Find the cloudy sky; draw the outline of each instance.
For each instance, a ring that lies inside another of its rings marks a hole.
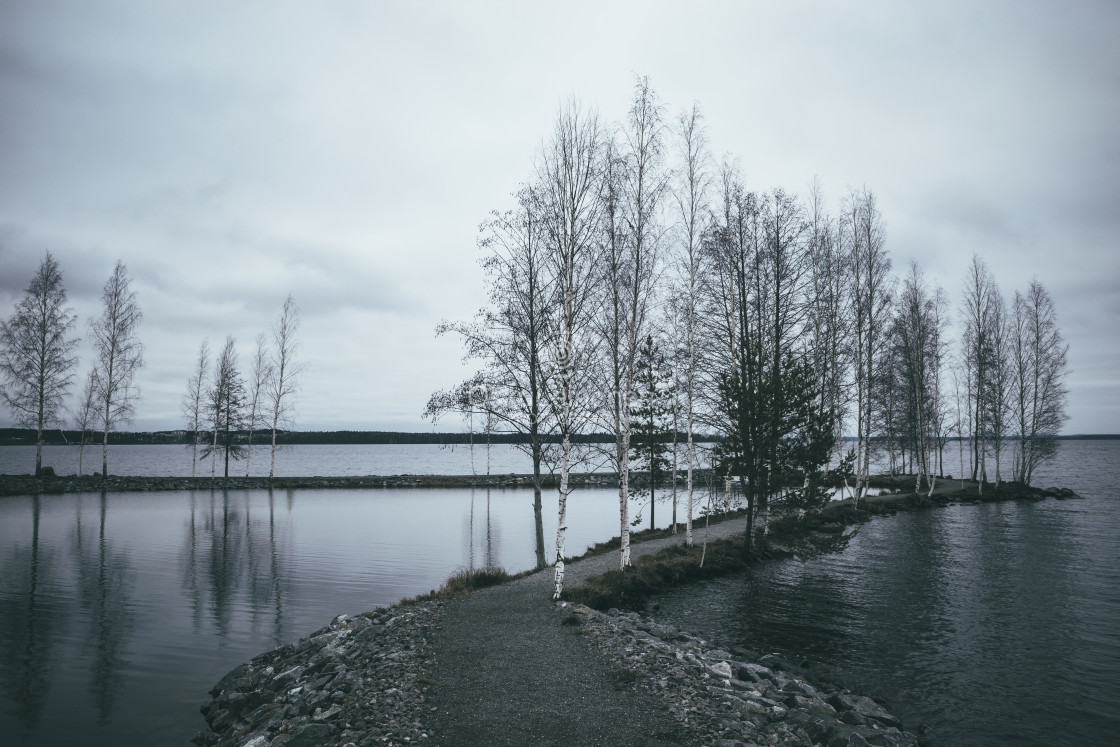
[[[144,312],[146,359],[136,429],[177,428],[182,392],[200,341],[236,337],[246,362],[254,336],[272,325],[289,291],[302,310],[301,357],[306,363],[296,422],[299,429],[431,429],[419,416],[431,391],[452,385],[465,374],[457,341],[432,334],[440,319],[467,319],[484,300],[476,243],[479,223],[527,178],[561,103],[574,95],[612,122],[624,117],[636,74],[646,75],[672,113],[699,101],[706,116],[713,153],[735,157],[749,188],[783,187],[801,194],[816,175],[834,206],[849,187],[868,187],[879,196],[895,269],[915,260],[957,300],[972,253],[983,256],[1008,299],[1036,274],[1053,293],[1070,351],[1070,433],[1120,432],[1120,8],[1115,2],[712,2],[706,3],[104,2],[0,1],[0,313],[9,314],[47,250],[59,260],[83,336],[116,260],[125,261]]]

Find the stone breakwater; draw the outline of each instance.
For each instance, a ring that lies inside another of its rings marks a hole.
[[[917,736],[902,730],[899,720],[870,698],[812,681],[808,671],[773,654],[759,657],[738,649],[732,652],[717,647],[694,635],[639,615],[611,610],[604,614],[583,606],[574,606],[569,613],[568,624],[578,623],[617,668],[617,677],[663,700],[671,713],[699,737],[701,744],[729,747],[761,745],[790,745],[794,747],[878,745],[886,747],[910,747],[920,744]]]
[[[260,655],[229,672],[210,692],[212,698],[201,707],[208,728],[194,737],[195,744],[225,747],[316,747],[320,745],[354,745],[359,746],[416,744],[428,738],[423,726],[424,672],[430,668],[429,639],[442,603],[426,602],[384,609],[352,617],[338,616],[326,627],[297,642]]]
[[[427,601],[350,617],[341,616],[303,640],[261,655],[228,673],[211,692],[212,698],[201,708],[209,727],[194,738],[195,744],[224,747],[304,747],[312,745],[372,745],[440,744],[440,736],[426,727],[426,689],[439,686],[426,676],[432,662],[427,640],[441,620],[442,602]],[[658,700],[702,744],[726,747],[758,745],[837,746],[875,745],[907,747],[920,744],[916,736],[901,730],[899,721],[872,699],[812,681],[807,671],[774,655],[755,657],[740,650],[726,651],[688,633],[638,615],[615,610],[605,613],[562,603],[555,608],[565,624],[558,635],[586,635],[611,662],[616,688],[636,687]]]

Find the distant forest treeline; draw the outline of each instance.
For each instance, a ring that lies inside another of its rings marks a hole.
[[[472,434],[464,432],[430,432],[360,431],[291,431],[278,433],[277,442],[285,445],[308,444],[432,444],[453,445],[470,443]],[[109,444],[190,444],[190,433],[185,430],[145,432],[109,432]],[[32,429],[0,428],[0,445],[35,445],[36,431]],[[44,432],[44,443],[50,445],[77,445],[81,437],[80,430],[55,430]],[[580,443],[612,443],[614,436],[603,432],[577,435],[573,440]],[[527,436],[516,434],[490,434],[491,444],[515,444],[528,442]],[[1120,439],[1120,434],[1074,434],[1056,437],[1060,440],[1097,440]],[[696,434],[694,441],[711,443],[719,440],[717,436]],[[486,445],[486,435],[475,433],[474,440],[477,445]],[[264,443],[257,432],[254,443]],[[844,437],[844,441],[853,441],[854,437]],[[243,441],[247,435],[243,431],[240,435]],[[551,439],[559,444],[559,437]]]
[[[470,444],[472,435],[466,432],[435,432],[347,431],[283,431],[277,433],[277,442],[284,445],[307,444]],[[191,444],[190,431],[174,430],[149,432],[109,432],[109,444]],[[0,445],[33,445],[36,440],[36,431],[32,429],[0,428]],[[52,445],[77,444],[81,437],[81,431],[56,429],[44,432],[44,443]],[[490,444],[528,443],[527,437],[520,434],[495,434],[489,435]],[[604,433],[581,434],[572,440],[579,443],[611,443],[614,436]],[[476,445],[486,445],[487,435],[475,433],[473,438]],[[268,435],[255,432],[254,443],[263,445],[268,439]],[[233,433],[235,438],[244,443],[247,439],[247,431]],[[694,436],[694,440],[711,442],[718,439],[713,436]],[[561,442],[558,436],[550,439],[557,443]]]

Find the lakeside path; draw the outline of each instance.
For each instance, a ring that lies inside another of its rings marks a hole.
[[[434,743],[451,747],[459,745],[674,745],[699,744],[697,735],[690,734],[666,710],[664,702],[636,688],[616,685],[618,675],[592,641],[564,626],[551,596],[554,569],[548,568],[525,577],[446,602],[439,629],[431,638],[432,678],[440,684],[429,689],[430,713],[425,719]],[[589,577],[618,567],[618,552],[608,552],[567,565],[566,584],[576,587]],[[676,535],[631,545],[632,559],[684,541],[683,530]],[[708,530],[709,541],[744,532],[745,518],[718,523]],[[704,527],[694,528],[694,542],[704,542]]]

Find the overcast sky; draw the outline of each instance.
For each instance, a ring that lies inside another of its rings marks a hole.
[[[563,101],[574,95],[612,122],[625,116],[636,74],[647,75],[671,113],[700,102],[715,157],[735,156],[749,188],[799,192],[817,175],[833,208],[849,187],[867,187],[878,194],[896,272],[915,260],[958,301],[971,254],[982,255],[1008,299],[1036,274],[1053,294],[1070,352],[1070,433],[1120,432],[1120,6],[1114,2],[570,2],[56,2],[0,1],[0,313],[8,316],[47,250],[59,260],[83,338],[116,260],[126,263],[145,317],[141,331],[147,359],[134,429],[180,428],[180,400],[201,340],[219,349],[228,334],[237,339],[245,367],[255,334],[270,329],[289,291],[302,310],[301,357],[306,362],[296,424],[299,429],[429,430],[420,415],[431,391],[453,385],[465,375],[457,340],[433,336],[440,319],[468,319],[485,299],[476,243],[479,223],[524,181]],[[82,372],[93,359],[83,346]]]

